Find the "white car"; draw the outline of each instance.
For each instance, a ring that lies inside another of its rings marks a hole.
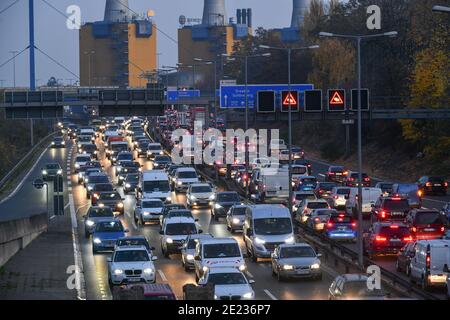
[[[330,204],[333,208],[345,208],[346,200],[347,202],[346,196],[348,196],[350,192],[350,188],[348,187],[333,187],[329,198]]]
[[[251,286],[254,282],[254,280],[248,280],[244,274],[236,268],[229,267],[225,268],[213,268],[209,270],[205,274],[198,282],[201,287],[210,283],[214,284],[214,300],[251,300],[255,299],[255,293]]]
[[[181,252],[182,246],[187,239],[188,235],[202,233],[202,230],[199,230],[195,220],[193,218],[181,217],[174,217],[172,218],[164,219],[163,229],[160,231],[161,239],[161,251],[165,257],[169,257],[170,254],[177,253]]]
[[[189,186],[187,191],[186,198],[188,208],[204,206],[211,206],[214,199],[214,191],[209,183],[194,183]]]
[[[301,204],[298,209],[295,216],[295,219],[303,223],[307,223],[312,211],[315,209],[330,209],[330,207],[328,203],[325,199],[319,199],[313,200],[305,199]]]
[[[138,200],[134,212],[134,218],[135,222],[144,225],[148,222],[154,222],[159,223],[162,210],[164,203],[159,199],[147,199],[143,198],[145,199]]]
[[[76,174],[82,165],[83,167],[86,163],[91,162],[91,155],[89,154],[77,154],[75,158],[74,166],[75,170],[75,172]]]
[[[157,256],[151,256],[148,251],[144,246],[127,246],[125,247],[120,247],[115,250],[111,258],[108,258],[108,281],[111,286],[118,285],[141,282],[148,283],[155,283],[156,279],[156,270],[153,261],[157,260]]]
[[[174,180],[174,189],[178,192],[187,191],[187,190],[191,184],[199,183],[199,179],[197,174],[195,168],[189,167],[181,167],[183,168],[178,168],[175,173]]]
[[[147,147],[147,158],[153,158],[157,155],[162,155],[164,154],[163,149],[160,143],[149,143]]]
[[[287,149],[287,146],[284,140],[282,139],[272,139],[270,142],[270,148],[271,150],[274,149],[282,150]]]

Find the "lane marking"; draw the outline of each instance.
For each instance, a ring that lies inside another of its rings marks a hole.
[[[0,204],[2,204],[12,198],[19,190],[30,175],[34,170],[44,155],[48,150],[50,145],[45,148],[38,158],[34,164],[16,187],[8,196],[0,201]]]
[[[70,205],[70,203],[67,203],[64,208],[65,211]]]
[[[74,254],[74,262],[77,267],[78,277],[76,277],[76,281],[77,295],[79,300],[86,300],[86,294],[84,272],[83,264],[81,255],[81,251],[79,246],[78,233],[78,228],[74,203],[73,195],[72,193],[69,194],[70,216],[71,214],[72,233],[72,238]]]
[[[438,200],[427,198],[423,198],[423,200],[434,202],[445,204],[447,203],[446,201]]]
[[[250,271],[245,272],[247,273],[247,274],[250,278],[254,278],[253,274],[251,273],[250,272]]]
[[[269,290],[265,289],[264,290],[264,291],[268,297],[269,296],[272,300],[278,300]]]
[[[133,219],[132,223],[132,227],[133,226],[135,230],[138,230],[138,228],[135,223]]]
[[[168,280],[165,275],[164,272],[160,269],[158,269],[158,272],[160,276],[163,281],[164,282],[168,282]]]

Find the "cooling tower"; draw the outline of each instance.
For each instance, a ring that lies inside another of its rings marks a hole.
[[[130,21],[131,19],[131,13],[130,13],[128,0],[106,0],[104,20],[106,22],[121,22]]]
[[[225,0],[204,0],[204,7],[202,23],[204,25],[225,25],[227,22],[226,12],[225,5]]]
[[[291,24],[291,28],[294,28],[299,29],[302,25],[304,21],[305,13],[309,10],[310,6],[311,0],[293,0],[293,8]]]

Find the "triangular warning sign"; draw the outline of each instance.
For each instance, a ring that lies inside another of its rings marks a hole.
[[[283,105],[287,106],[291,105],[293,106],[297,105],[297,101],[294,96],[291,92],[289,92],[283,102]]]
[[[341,96],[338,91],[335,91],[333,96],[330,101],[330,104],[333,105],[340,105],[344,104],[343,98]]]

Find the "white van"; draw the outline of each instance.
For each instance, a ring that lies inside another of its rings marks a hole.
[[[368,187],[362,187],[362,211],[363,215],[370,216],[372,205],[374,205],[383,192],[380,188]],[[358,192],[358,188],[351,188],[348,196],[346,196],[346,201],[345,206],[347,214],[353,214],[356,218],[358,210],[358,202],[357,198]]]
[[[440,287],[445,287],[446,285],[447,278],[450,274],[449,267],[450,269],[450,240],[420,240],[416,242],[410,264],[410,277],[413,282],[417,282],[421,285],[423,289],[428,289],[435,286]]]
[[[252,260],[256,262],[260,258],[270,258],[275,248],[279,245],[285,243],[295,243],[295,239],[293,231],[293,225],[291,215],[288,209],[282,205],[271,205],[263,204],[249,206],[246,210],[246,215],[243,228],[244,240],[247,250],[247,254],[252,257]]]
[[[183,217],[172,217],[174,218],[165,219],[163,230],[160,231],[161,239],[161,249],[164,256],[168,258],[170,254],[178,253],[181,252],[182,247],[186,240],[189,235],[202,233],[203,231],[198,229],[196,222],[193,218]]]
[[[244,259],[238,242],[233,238],[211,238],[209,239],[200,239],[197,243],[194,258],[194,263],[196,278],[198,281],[210,268],[229,267],[237,268],[241,271],[245,271],[246,267]]]
[[[289,182],[289,174],[287,169],[281,168],[272,172],[268,172],[263,169],[254,171],[255,176],[253,180],[258,184],[254,186],[254,193],[252,194],[252,198],[260,202],[265,203],[286,203],[289,197],[289,190],[291,186]]]
[[[168,176],[165,171],[157,170],[151,170],[142,172],[137,190],[136,196],[137,200],[142,198],[147,199],[155,198],[160,199],[164,202],[171,202],[171,193]]]

